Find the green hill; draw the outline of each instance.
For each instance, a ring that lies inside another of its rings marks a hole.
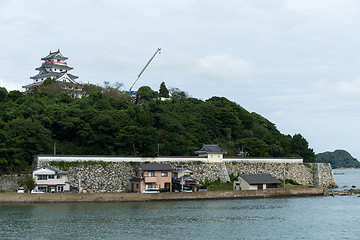
[[[347,151],[343,150],[336,150],[333,152],[327,152],[316,154],[315,161],[317,162],[321,162],[330,163],[333,169],[334,168],[360,168],[360,162],[356,159],[351,156]]]
[[[242,150],[246,151],[250,157],[289,157],[302,156],[306,162],[314,161],[315,153],[309,148],[307,140],[299,134],[292,136],[283,134],[278,131],[275,125],[257,113],[249,112],[239,105],[223,97],[213,97],[205,101],[190,97],[184,92],[178,89],[167,89],[163,82],[158,92],[145,85],[138,90],[136,98],[132,98],[127,94],[120,90],[121,85],[111,86],[107,83],[102,87],[89,84],[83,85],[80,92],[70,86],[59,85],[51,80],[46,80],[42,86],[24,93],[17,91],[8,92],[5,88],[0,88],[0,172],[17,172],[27,169],[31,164],[35,154],[53,154],[53,147],[56,142],[56,154],[128,155],[157,156],[194,155],[194,151],[199,149],[204,144],[216,143],[228,151],[228,156],[236,155]]]

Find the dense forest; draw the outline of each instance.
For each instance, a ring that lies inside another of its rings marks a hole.
[[[331,164],[332,168],[360,168],[360,163],[357,159],[352,157],[351,154],[344,150],[336,150],[333,152],[327,152],[316,154],[316,162],[320,162],[329,163]]]
[[[237,104],[222,97],[213,97],[205,101],[190,97],[187,93],[176,88],[168,89],[163,82],[157,92],[147,86],[139,87],[136,97],[132,97],[121,90],[121,83],[113,86],[106,82],[101,86],[86,84],[76,87],[60,84],[51,79],[47,79],[40,87],[29,90],[25,92],[13,91],[8,92],[5,88],[0,88],[0,173],[19,172],[28,170],[35,154],[53,154],[53,147],[56,142],[56,154],[111,155],[171,156],[180,155],[194,155],[194,151],[199,149],[204,144],[218,144],[228,152],[227,156],[233,156],[245,151],[249,157],[303,157],[305,161],[310,162],[314,160],[315,154],[304,137],[299,134],[293,136],[281,134],[274,124],[258,114],[249,112]]]

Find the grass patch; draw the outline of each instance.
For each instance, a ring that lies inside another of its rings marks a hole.
[[[70,162],[60,161],[50,161],[50,165],[54,167],[56,167],[65,171],[69,171],[69,167],[75,167],[83,165],[83,166],[87,167],[90,165],[100,165],[104,167],[102,168],[106,168],[109,163],[110,165],[110,162],[98,161],[74,161]]]
[[[17,190],[12,190],[8,191],[4,190],[0,190],[0,193],[17,193]]]
[[[217,180],[211,181],[210,181],[206,178],[204,182],[201,182],[199,183],[203,185],[203,187],[206,187],[208,191],[222,191],[233,190],[233,182],[223,182],[218,178]]]
[[[311,186],[305,185],[300,184],[295,181],[291,179],[286,179],[285,182],[285,187],[286,189],[301,188],[308,188]],[[280,179],[281,182],[280,187],[283,188],[283,180]]]

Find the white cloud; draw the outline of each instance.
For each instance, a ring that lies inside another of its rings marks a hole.
[[[211,81],[213,79],[224,81],[233,80],[241,80],[250,77],[252,74],[255,66],[254,62],[250,60],[246,60],[236,57],[231,56],[226,54],[218,54],[210,55],[203,57],[197,57],[187,54],[180,53],[176,54],[169,53],[168,57],[165,52],[164,56],[165,66],[171,68],[180,70],[188,75],[198,78],[205,78]]]
[[[199,59],[195,59],[194,72],[200,76],[224,80],[241,79],[245,77],[249,77],[252,73],[255,64],[251,61],[244,60],[239,58],[235,58],[231,56],[224,54],[220,54],[222,55],[217,55],[207,56]]]
[[[17,90],[21,90],[22,88],[22,87],[21,83],[15,82],[9,79],[4,79],[0,78],[0,87],[3,87],[7,89],[7,91]]]
[[[360,88],[360,77],[357,77],[353,79],[348,81],[343,81],[331,82],[327,80],[324,79],[310,85],[310,86],[313,90],[322,94],[322,95],[329,96],[335,96],[340,97],[343,99],[360,99],[360,94],[359,96]]]

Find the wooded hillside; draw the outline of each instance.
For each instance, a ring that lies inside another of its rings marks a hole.
[[[360,163],[357,159],[352,157],[347,151],[343,150],[336,150],[333,152],[327,152],[316,154],[316,162],[320,162],[329,163],[331,164],[332,168],[360,168]]]
[[[184,92],[178,89],[166,89],[165,82],[161,84],[159,91],[153,91],[150,87],[144,86],[138,90],[136,98],[132,99],[129,95],[120,90],[121,85],[111,86],[107,83],[102,87],[89,84],[82,86],[83,91],[72,90],[58,84],[51,80],[46,80],[42,86],[27,92],[13,91],[9,92],[4,88],[0,88],[0,172],[15,172],[22,171],[30,166],[34,155],[41,154],[53,154],[53,146],[56,142],[56,154],[129,155],[154,156],[161,155],[194,155],[194,151],[199,149],[204,144],[216,143],[228,151],[227,157],[238,154],[242,149],[248,153],[250,157],[279,157],[302,156],[306,162],[314,161],[314,151],[308,147],[308,142],[299,134],[292,136],[283,134],[278,131],[274,124],[258,114],[249,112],[236,103],[230,101],[223,97],[213,97],[205,101],[190,97]],[[161,96],[168,99],[160,100]],[[79,97],[70,97],[75,94]]]

